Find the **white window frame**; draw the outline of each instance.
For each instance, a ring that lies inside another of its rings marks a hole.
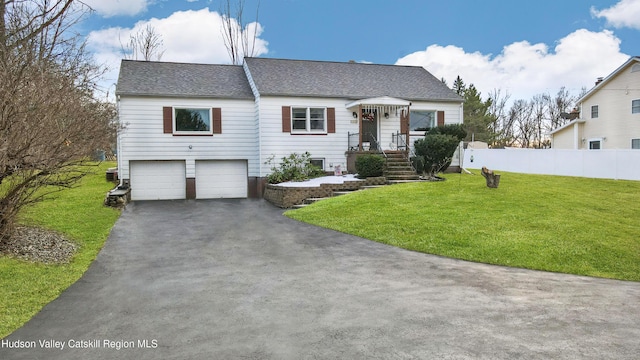
[[[631,149],[640,149],[640,138],[633,138],[635,139],[631,139]],[[634,141],[636,141],[637,145],[637,147],[634,147]]]
[[[438,126],[437,114],[438,112],[437,110],[425,109],[417,109],[413,108],[411,109],[410,110],[410,117],[412,112],[428,112],[433,113],[433,117],[432,126],[427,130],[426,131],[422,130],[415,130],[411,129],[411,121],[409,121],[409,130],[411,134],[418,135],[423,135],[429,130],[433,128]]]
[[[319,106],[291,106],[291,134],[327,134],[327,108]],[[311,129],[311,109],[323,109],[323,129]],[[305,129],[294,129],[294,109],[306,109]]]
[[[173,106],[172,111],[172,118],[173,134],[184,135],[213,135],[213,120],[212,107],[184,106]],[[208,112],[209,120],[209,131],[181,131],[177,129],[176,114],[177,110],[205,110]]]
[[[587,141],[588,149],[591,150],[599,150],[603,149],[603,138],[592,138]],[[599,149],[593,149],[591,148],[591,144],[597,142],[598,142],[599,146]]]
[[[640,114],[640,99],[635,99],[633,100],[632,101],[632,114]]]
[[[590,113],[592,119],[599,118],[599,105],[592,105],[590,108],[591,112]],[[595,117],[594,114],[594,108],[595,110]]]

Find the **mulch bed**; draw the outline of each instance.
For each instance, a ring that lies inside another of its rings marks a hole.
[[[17,227],[14,233],[10,239],[0,243],[0,253],[4,255],[13,257],[28,261],[49,264],[69,263],[78,248],[77,244],[68,239],[63,235],[54,231],[33,227]]]

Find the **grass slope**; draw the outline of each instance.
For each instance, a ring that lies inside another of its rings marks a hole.
[[[323,201],[301,209],[285,212],[289,217],[309,223],[412,250],[478,262],[591,276],[640,281],[640,182],[502,173],[499,189],[487,189],[484,179],[478,175],[449,174],[444,182],[402,184],[364,191]]]
[[[95,173],[84,178],[78,187],[55,194],[54,197],[25,210],[20,223],[56,230],[62,233],[81,246],[70,264],[56,265],[46,265],[27,262],[6,257],[0,257],[0,337],[4,337],[21,326],[40,310],[43,306],[57,297],[61,292],[80,278],[98,254],[121,211],[102,205],[106,192],[114,186],[105,180],[105,172],[108,167],[116,166],[112,161],[98,165]]]

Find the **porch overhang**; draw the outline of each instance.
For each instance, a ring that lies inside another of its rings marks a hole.
[[[406,108],[411,105],[411,102],[403,99],[395,98],[387,96],[379,97],[356,100],[346,104],[346,108],[350,109],[362,106],[362,109],[368,110],[379,109],[396,110],[402,108]]]
[[[384,114],[385,118],[389,119],[392,113],[394,119],[399,119],[401,132],[404,136],[404,146],[408,152],[409,136],[410,112],[411,102],[407,100],[386,96],[362,99],[350,102],[344,106],[349,110],[353,110],[354,117],[358,123],[358,150],[363,151],[363,119],[366,114],[370,115],[373,113],[373,119],[380,114]],[[376,148],[380,151],[377,130],[375,137],[372,141],[376,144]],[[350,150],[353,147],[349,145]],[[371,136],[371,132],[367,133]]]

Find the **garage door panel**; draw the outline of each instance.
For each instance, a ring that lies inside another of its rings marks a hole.
[[[131,194],[132,200],[161,200],[186,199],[186,186],[185,165],[185,161],[130,161],[130,168]]]
[[[247,198],[247,162],[243,160],[240,161],[196,161],[196,197],[200,199],[225,198]]]

